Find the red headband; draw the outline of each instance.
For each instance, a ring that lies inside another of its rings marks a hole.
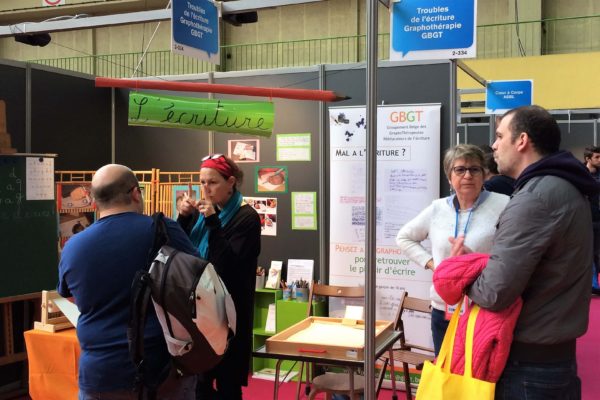
[[[223,156],[214,159],[210,158],[202,162],[201,168],[211,168],[216,170],[227,179],[234,174],[231,167],[227,162]]]

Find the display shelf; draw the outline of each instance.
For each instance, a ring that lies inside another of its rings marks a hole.
[[[292,300],[277,300],[276,305],[276,331],[279,332],[298,322],[299,322],[307,317],[307,312],[308,302],[299,302]],[[312,315],[317,316],[327,316],[327,309],[326,302],[322,301],[318,302],[313,302],[312,307]]]
[[[253,333],[254,335],[263,336],[271,336],[277,332],[271,331],[267,331],[263,328],[255,328],[253,329]]]
[[[254,308],[253,330],[265,332],[266,323],[268,314],[269,304],[276,304],[277,300],[282,298],[282,289],[256,289],[255,293]]]
[[[282,290],[278,289],[256,289],[255,295],[253,333],[253,349],[257,349],[266,344],[266,339],[296,323],[306,318],[308,303],[282,299]],[[263,358],[253,358],[252,365],[252,371],[256,372],[266,368],[275,368],[276,360]],[[265,329],[268,313],[269,304],[275,304],[275,320],[276,332],[265,331]],[[313,302],[313,315],[320,316],[327,316],[327,307],[326,302]],[[282,370],[298,369],[296,363],[289,361],[284,361],[281,366]]]

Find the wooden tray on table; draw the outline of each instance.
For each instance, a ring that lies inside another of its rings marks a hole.
[[[311,316],[296,324],[274,335],[266,340],[266,352],[271,353],[277,353],[293,355],[302,355],[310,354],[324,358],[343,359],[358,361],[364,360],[364,321],[358,320],[353,324],[349,324],[343,318],[335,318]],[[376,334],[375,341],[376,347],[389,336],[393,329],[393,323],[389,321],[376,321]]]

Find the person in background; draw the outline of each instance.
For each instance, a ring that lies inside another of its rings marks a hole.
[[[593,238],[593,265],[592,288],[592,295],[600,295],[600,286],[598,280],[598,276],[600,265],[600,196],[596,195],[594,196],[589,196],[590,206],[592,216]],[[596,146],[586,147],[584,151],[584,163],[586,167],[590,172],[596,181],[600,183],[600,147]]]
[[[592,223],[588,198],[600,192],[600,185],[591,176],[586,167],[568,152],[559,150],[561,138],[560,128],[550,113],[540,106],[525,106],[510,110],[503,115],[496,131],[496,140],[492,146],[499,171],[516,179],[514,194],[499,219],[490,257],[485,268],[467,291],[469,298],[480,307],[494,311],[500,311],[511,305],[519,296],[523,299],[523,307],[517,322],[507,364],[496,386],[495,399],[555,399],[566,400],[581,399],[581,382],[577,374],[576,339],[586,332],[589,318],[590,292],[589,288],[592,259]],[[454,244],[451,255],[459,255],[467,252],[460,237]]]
[[[136,400],[140,398],[134,391],[136,374],[136,369],[130,357],[127,334],[132,282],[137,271],[147,266],[149,252],[152,248],[154,239],[154,225],[151,217],[143,215],[143,199],[138,182],[133,172],[123,165],[109,164],[99,169],[92,178],[91,196],[96,204],[99,219],[87,228],[69,239],[64,247],[59,265],[59,281],[57,289],[59,294],[74,301],[81,314],[78,320],[77,331],[81,352],[79,363],[79,400]],[[191,400],[195,398],[196,376],[166,379],[169,372],[170,360],[164,337],[153,307],[149,307],[144,334],[146,372],[144,378],[149,391],[142,394],[143,399]],[[172,220],[166,219],[171,246],[187,253],[197,255],[197,251],[181,228]]]
[[[482,145],[481,147],[484,153],[484,167],[486,171],[484,182],[484,188],[488,191],[504,194],[508,196],[512,195],[514,188],[513,186],[515,181],[513,178],[505,175],[499,174],[496,162],[495,162],[492,148],[488,145]]]
[[[223,360],[212,370],[198,377],[197,399],[224,399],[231,400],[242,399],[242,386],[246,386],[251,363],[253,310],[256,275],[261,244],[261,222],[256,210],[244,202],[241,194],[237,189],[243,178],[243,173],[232,160],[220,153],[203,158],[200,171],[200,178],[203,196],[203,200],[195,201],[186,197],[181,205],[178,221],[190,237],[194,245],[198,247],[201,256],[211,262],[223,280],[232,297],[236,307],[236,319],[237,333],[230,343]],[[216,381],[216,391],[212,386]]]
[[[469,248],[477,252],[489,252],[495,230],[495,222],[509,200],[508,196],[483,190],[484,154],[479,147],[467,144],[461,144],[447,150],[443,162],[444,170],[454,194],[444,198],[435,200],[397,233],[396,242],[403,254],[416,263],[428,269],[434,270],[439,263],[450,255],[452,242],[458,237],[462,237]],[[430,291],[432,308],[431,327],[436,357],[440,349],[449,322],[447,318],[448,307],[439,296],[432,285]],[[426,249],[421,243],[428,237],[431,243],[431,250]]]

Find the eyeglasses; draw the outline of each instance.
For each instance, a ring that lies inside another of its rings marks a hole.
[[[222,154],[211,154],[206,156],[201,159],[202,162],[206,161],[210,159],[217,159],[225,156]]]
[[[141,193],[141,189],[139,185],[136,185],[132,187],[125,193],[127,194],[131,193],[133,190],[137,188]]]
[[[456,166],[458,167],[453,167],[452,170],[457,176],[461,176],[465,175],[467,171],[474,177],[479,176],[483,174],[483,168],[481,167],[472,167]]]

